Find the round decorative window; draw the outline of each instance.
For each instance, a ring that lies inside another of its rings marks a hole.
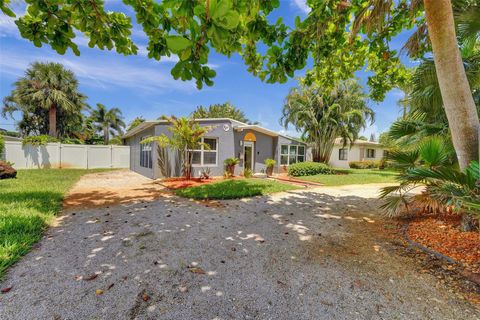
[[[224,131],[229,131],[230,127],[228,124],[224,124],[223,127]]]

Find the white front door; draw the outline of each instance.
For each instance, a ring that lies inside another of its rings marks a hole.
[[[254,143],[252,142],[244,142],[244,163],[243,161],[244,166],[243,167],[244,171],[248,169],[254,172]]]

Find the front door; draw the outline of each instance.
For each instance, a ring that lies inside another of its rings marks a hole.
[[[254,169],[254,146],[253,142],[244,142],[244,170],[251,170],[253,173]]]

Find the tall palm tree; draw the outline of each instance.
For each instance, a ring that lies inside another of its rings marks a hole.
[[[468,166],[470,161],[478,159],[479,137],[480,128],[479,119],[463,63],[460,54],[458,36],[477,38],[480,28],[479,18],[480,6],[477,1],[451,0],[411,0],[398,4],[405,9],[409,7],[413,21],[417,14],[424,13],[425,18],[423,24],[420,24],[405,45],[410,56],[417,58],[419,52],[431,49],[437,76],[445,114],[449,124],[460,167],[464,169]],[[373,0],[368,0],[364,8],[354,19],[351,36],[354,37],[363,28],[369,33],[375,32],[381,34],[384,29],[392,27],[384,23],[395,7],[396,1],[389,0],[385,1]],[[455,24],[454,17],[456,17],[459,24]]]
[[[374,123],[374,112],[367,104],[365,95],[356,80],[351,79],[337,83],[332,89],[327,89],[314,84],[309,86],[301,79],[299,88],[292,88],[287,97],[282,112],[281,124],[286,128],[291,124],[302,134],[302,138],[313,144],[313,160],[319,162],[328,162],[337,136],[343,138],[344,145],[351,144],[358,138],[359,131],[366,126],[367,122]]]
[[[23,126],[26,126],[25,120],[28,120],[28,125],[33,127],[28,129],[35,131],[39,134],[43,134],[43,131],[48,128],[48,134],[53,137],[58,137],[58,134],[61,129],[58,125],[58,121],[61,116],[64,121],[60,121],[62,126],[69,126],[68,121],[75,122],[81,114],[81,111],[88,108],[85,102],[86,97],[78,91],[78,82],[73,72],[64,68],[60,63],[47,63],[35,62],[26,70],[25,75],[17,80],[14,85],[15,86],[10,95],[4,98],[4,106],[2,110],[2,115],[5,116],[18,111],[23,113]],[[45,121],[45,113],[48,113],[48,127]]]
[[[122,134],[125,127],[125,123],[123,121],[122,113],[119,108],[115,108],[107,109],[105,105],[97,103],[97,108],[93,110],[91,116],[97,130],[103,133],[104,139],[104,143],[107,145],[109,142],[110,135],[116,134]]]

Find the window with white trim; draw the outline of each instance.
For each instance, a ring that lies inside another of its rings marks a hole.
[[[375,149],[366,149],[366,158],[375,158]]]
[[[286,145],[284,144],[280,146],[280,165],[288,165],[293,164],[299,162],[304,162],[305,160],[305,146],[301,145]]]
[[[192,154],[192,165],[197,166],[217,166],[218,152],[218,140],[215,138],[201,138],[201,142],[196,149],[190,151]]]
[[[339,160],[348,160],[348,150],[345,148],[340,148],[339,151]]]
[[[140,144],[140,166],[143,167],[152,169],[152,143],[148,143],[146,144]],[[150,136],[144,136],[146,137],[142,137],[140,141],[141,141],[149,137]]]

